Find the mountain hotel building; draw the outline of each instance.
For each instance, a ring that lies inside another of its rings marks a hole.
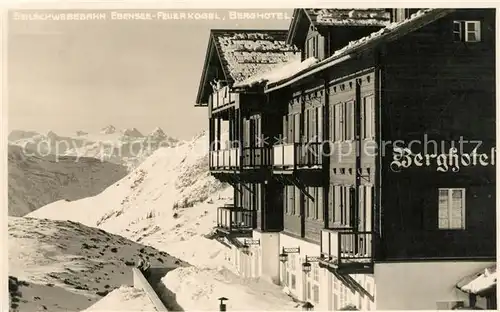
[[[363,310],[449,309],[464,307],[496,308],[496,275],[495,86],[495,9],[295,9],[289,30],[211,30],[196,106],[208,107],[210,142],[210,173],[234,187],[234,202],[218,209],[216,238],[228,246],[228,256],[244,277],[266,278],[284,287],[299,300],[311,303],[316,310],[336,310],[352,308]]]

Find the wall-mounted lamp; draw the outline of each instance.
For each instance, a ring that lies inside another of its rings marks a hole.
[[[251,239],[245,239],[241,248],[243,252],[248,254],[250,250],[250,245],[260,245],[260,239],[255,239],[257,240]]]
[[[243,250],[243,253],[248,253],[250,248],[250,247],[249,245],[245,243],[245,245],[244,243],[241,247],[242,252]]]
[[[288,248],[282,247],[282,252],[279,256],[279,260],[283,263],[285,263],[288,259],[288,254],[291,253],[300,253],[300,247],[292,248]]]
[[[311,270],[311,262],[318,262],[323,258],[319,257],[308,257],[306,254],[305,259],[305,260],[302,264],[302,269],[304,273],[309,273]]]

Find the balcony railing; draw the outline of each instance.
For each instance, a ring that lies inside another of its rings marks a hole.
[[[266,167],[272,165],[272,155],[270,147],[244,147],[242,151],[243,155],[242,160],[243,167]]]
[[[225,86],[220,89],[216,91],[213,92],[211,96],[211,101],[212,109],[216,109],[233,103],[236,101],[237,95],[238,94],[230,92],[229,86]]]
[[[323,144],[320,142],[312,142],[310,143],[292,143],[277,145],[273,147],[273,166],[279,168],[297,169],[304,168],[319,168],[322,166],[323,158]]]
[[[222,229],[229,232],[240,231],[251,231],[255,227],[256,223],[255,217],[256,217],[255,211],[233,206],[226,206],[217,208],[217,228]]]
[[[321,232],[321,255],[330,262],[334,263],[336,266],[340,267],[345,264],[351,264],[355,263],[364,264],[373,264],[373,248],[374,244],[373,237],[374,237],[373,232],[339,231],[323,229]]]
[[[239,148],[232,148],[230,149],[220,150],[214,151],[210,151],[209,163],[210,169],[215,170],[234,170],[240,167],[240,153]]]

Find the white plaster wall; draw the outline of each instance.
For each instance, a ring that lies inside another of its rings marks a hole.
[[[299,300],[305,300],[305,276],[302,271],[302,263],[305,256],[319,256],[320,252],[320,246],[315,244],[280,233],[279,246],[279,252],[281,253],[282,247],[289,248],[293,248],[300,247],[299,261],[297,259],[295,274],[297,279],[296,284],[297,286],[295,290],[289,289]],[[333,310],[334,287],[333,282],[334,278],[334,274],[325,269],[319,268],[319,282],[320,288],[319,299],[319,303],[311,302],[315,305],[314,310]],[[337,310],[350,303],[351,303],[359,309],[366,310],[375,310],[375,302],[365,295],[358,292],[353,292],[345,285],[340,282],[337,294],[338,299]],[[370,274],[354,274],[350,275],[366,290],[369,290],[372,295],[375,295],[375,285],[374,276]],[[280,281],[283,282],[284,278],[281,274],[281,268],[284,264],[280,264]],[[346,295],[342,301],[340,292],[344,292]]]
[[[253,239],[260,239],[260,245],[255,245],[259,250],[254,253],[254,255],[259,256],[258,252],[260,252],[260,258],[258,261],[260,265],[260,271],[258,276],[261,276],[266,279],[276,284],[279,284],[280,266],[279,258],[280,248],[279,244],[280,240],[280,233],[262,233],[257,231],[253,231]]]
[[[306,300],[305,291],[305,275],[302,270],[302,264],[306,256],[316,257],[320,255],[320,248],[319,244],[310,243],[303,240],[292,237],[283,233],[280,233],[279,242],[279,253],[281,253],[282,248],[293,248],[300,247],[300,252],[297,256],[294,273],[296,277],[296,289],[290,289],[291,293],[300,300]],[[313,303],[315,306],[314,310],[326,310],[328,302],[327,300],[328,282],[327,274],[325,269],[320,269],[319,275],[320,293],[320,300],[319,304]],[[284,277],[280,275],[280,281],[284,283]],[[281,268],[282,264],[280,266],[280,274],[281,272]],[[289,259],[291,258],[289,254]]]
[[[462,278],[468,275],[473,274],[485,268],[494,264],[494,262],[476,261],[439,261],[433,262],[376,263],[374,273],[376,284],[376,294],[375,301],[377,310],[435,310],[437,301],[465,301],[466,306],[468,303],[468,296],[459,290],[455,288],[456,283]],[[478,300],[477,305],[484,304],[484,300]]]

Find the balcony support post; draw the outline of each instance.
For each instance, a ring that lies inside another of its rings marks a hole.
[[[241,106],[237,109],[237,115],[236,113],[237,119],[237,129],[239,156],[239,165],[240,169],[243,168],[243,116]]]
[[[217,118],[216,119],[217,123],[216,124],[216,142],[215,146],[216,150],[220,150],[221,146],[220,144],[221,138],[221,118],[219,117]]]
[[[303,194],[314,202],[315,199],[314,198],[310,193],[306,191],[306,188],[299,180],[295,175],[292,175],[292,179],[287,176],[285,176],[285,179],[289,181],[289,182],[297,187],[301,192]]]
[[[229,179],[228,183],[237,191],[241,194],[242,192],[242,190],[241,190],[237,187],[238,181],[233,180],[236,179],[231,175],[227,178]]]

